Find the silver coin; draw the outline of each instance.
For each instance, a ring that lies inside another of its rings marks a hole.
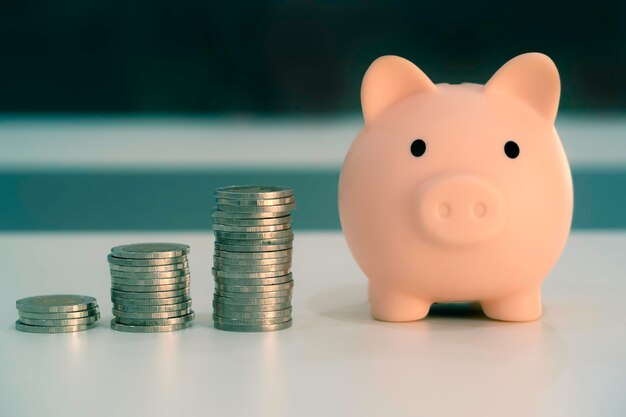
[[[138,273],[159,272],[164,272],[190,268],[188,262],[184,262],[182,263],[175,264],[156,266],[145,266],[141,267],[135,266],[122,266],[110,263],[109,266],[110,270],[128,272]]]
[[[216,289],[214,291],[214,295],[227,298],[243,299],[252,298],[270,298],[291,297],[293,291],[289,290],[268,292],[231,292],[223,291]]]
[[[124,292],[141,292],[146,293],[169,292],[179,290],[187,289],[189,285],[189,281],[177,284],[161,285],[123,285],[111,283],[111,289]]]
[[[215,231],[216,238],[220,239],[243,240],[255,240],[272,239],[289,238],[293,238],[294,234],[292,229],[287,229],[285,230],[270,232],[235,232]]]
[[[288,243],[277,245],[226,245],[219,242],[215,242],[215,249],[220,251],[237,252],[275,252],[280,250],[291,249],[293,248],[293,243]]]
[[[214,277],[222,278],[245,279],[272,278],[286,275],[290,273],[289,269],[284,270],[280,270],[265,272],[230,272],[216,269],[212,267],[212,272]]]
[[[266,246],[275,245],[290,244],[294,241],[294,237],[289,237],[285,238],[263,239],[234,239],[216,238],[216,242],[226,245],[249,246]]]
[[[252,312],[263,312],[281,310],[291,307],[291,303],[272,304],[260,305],[238,305],[224,304],[213,301],[214,312],[219,315],[223,315],[219,313],[227,313],[232,311],[245,312],[251,313]]]
[[[257,265],[235,266],[231,265],[215,264],[215,269],[218,270],[231,273],[258,273],[280,271],[288,271],[291,267],[291,263],[282,263],[284,264],[265,265],[255,266]]]
[[[189,314],[191,311],[191,307],[183,310],[170,311],[166,312],[131,312],[121,311],[113,309],[112,311],[114,316],[119,317],[130,319],[156,319],[177,317]]]
[[[247,292],[239,292],[223,291],[215,288],[214,294],[221,297],[232,298],[237,298],[241,299],[248,298],[270,298],[291,297],[292,290],[276,291]]]
[[[291,317],[272,317],[268,318],[248,319],[243,319],[225,318],[218,316],[214,314],[212,317],[213,321],[221,324],[234,325],[269,325],[273,324],[282,323],[286,321],[291,319]]]
[[[179,277],[169,278],[147,279],[139,279],[123,278],[111,277],[111,283],[115,284],[124,285],[132,285],[136,286],[147,285],[151,286],[158,285],[167,285],[185,283],[189,283],[190,279],[190,275],[185,275]]]
[[[217,204],[227,205],[244,206],[254,206],[258,207],[269,206],[283,205],[290,204],[295,202],[295,198],[293,195],[289,197],[272,199],[241,199],[221,198],[217,198],[216,201]]]
[[[219,211],[251,214],[252,213],[289,213],[296,209],[296,203],[294,202],[289,204],[260,206],[256,205],[236,205],[222,204],[218,203],[216,206]]]
[[[287,223],[283,224],[276,225],[258,226],[233,226],[217,224],[213,224],[213,230],[222,232],[245,233],[262,233],[282,231],[289,230],[291,229],[291,223]]]
[[[286,225],[291,225],[292,221],[291,215],[286,215],[279,217],[266,218],[246,219],[236,218],[217,217],[213,216],[214,225],[230,226],[243,227],[261,227],[265,226]]]
[[[282,284],[293,280],[292,273],[286,275],[277,277],[269,278],[258,278],[244,279],[228,278],[214,277],[215,283],[218,284],[230,286],[262,286],[267,285]]]
[[[176,304],[150,306],[140,305],[130,305],[113,303],[113,308],[115,311],[127,313],[159,313],[166,312],[181,311],[187,309],[191,307],[192,303],[191,301],[188,301]]]
[[[40,296],[29,297],[21,299],[16,302],[16,306],[18,310],[26,312],[53,313],[70,312],[86,310],[93,308],[97,306],[97,302],[95,298],[89,296],[75,295],[44,295]]]
[[[235,259],[225,258],[214,256],[213,258],[215,267],[222,266],[240,266],[238,267],[247,266],[267,266],[284,264],[290,267],[291,265],[291,257],[278,258],[260,259]]]
[[[33,326],[24,324],[17,320],[15,324],[17,330],[24,332],[33,333],[66,333],[82,331],[90,329],[98,325],[97,323],[69,326],[48,327],[44,326]]]
[[[277,251],[255,252],[235,252],[227,251],[216,249],[214,252],[214,256],[227,259],[248,260],[264,259],[287,258],[285,257],[291,258],[292,254],[292,249],[281,250]],[[279,262],[284,264],[284,261]]]
[[[134,292],[122,291],[111,289],[111,297],[118,299],[130,299],[138,301],[141,300],[148,300],[169,299],[174,297],[187,296],[190,294],[190,289],[187,285],[187,287],[182,289],[169,291],[151,292]]]
[[[20,317],[24,318],[46,320],[65,319],[69,319],[82,318],[92,316],[99,314],[99,310],[97,306],[93,308],[88,310],[84,310],[75,312],[55,313],[36,313],[20,311],[18,312]]]
[[[254,325],[248,326],[244,325],[240,325],[222,324],[218,322],[214,322],[214,326],[216,329],[228,331],[239,332],[265,332],[281,330],[286,329],[292,326],[292,320],[283,323],[266,325]]]
[[[190,268],[183,268],[176,270],[172,271],[158,272],[131,272],[111,270],[110,272],[112,277],[121,278],[148,279],[172,278],[190,274]]]
[[[223,297],[218,295],[214,295],[213,300],[218,303],[226,305],[235,305],[252,306],[271,305],[275,305],[291,303],[291,294],[285,297],[271,298],[235,298]]]
[[[256,319],[269,318],[280,317],[286,320],[291,317],[292,307],[289,307],[282,310],[271,311],[261,312],[250,312],[230,311],[226,312],[222,311],[214,313],[217,317],[236,319]]]
[[[94,315],[81,318],[67,319],[33,319],[24,317],[20,317],[19,321],[24,324],[34,326],[60,327],[69,326],[84,325],[94,323],[100,319],[100,314]]]
[[[289,212],[253,212],[249,213],[245,212],[236,212],[230,211],[214,210],[212,214],[213,218],[220,221],[224,219],[243,220],[270,219],[270,218],[283,217],[291,214]]]
[[[238,185],[234,186],[219,187],[215,191],[215,195],[217,198],[238,199],[272,199],[289,197],[293,195],[293,189],[289,187],[279,186],[268,186],[246,185]]]
[[[108,263],[123,266],[143,267],[148,266],[162,266],[183,263],[188,262],[188,258],[186,255],[178,257],[168,258],[142,259],[132,259],[120,258],[113,256],[109,254],[107,257]]]
[[[190,301],[191,297],[188,295],[184,295],[176,297],[164,298],[144,299],[146,298],[135,299],[111,297],[111,301],[116,305],[139,306],[157,306],[177,304],[184,302]]]
[[[219,291],[223,291],[231,293],[244,293],[273,292],[289,290],[294,287],[294,282],[295,281],[291,280],[284,283],[279,284],[265,285],[233,285],[215,284],[215,290]]]
[[[190,326],[194,321],[188,321],[177,324],[163,325],[137,326],[129,325],[116,322],[116,319],[111,319],[111,328],[117,331],[133,333],[152,333],[169,332],[184,329]]]
[[[128,319],[120,317],[115,318],[115,321],[120,324],[130,325],[135,326],[158,326],[171,325],[185,323],[191,321],[195,318],[195,314],[192,310],[189,314],[182,316],[172,318],[160,319]]]
[[[111,249],[111,255],[119,258],[142,259],[167,258],[178,257],[189,254],[189,245],[174,243],[138,243],[136,244],[132,244],[116,246]]]

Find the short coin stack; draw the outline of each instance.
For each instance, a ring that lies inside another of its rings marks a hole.
[[[88,296],[74,295],[44,295],[21,299],[16,302],[20,320],[16,321],[16,329],[24,332],[35,333],[65,333],[81,331],[95,327],[97,320],[101,317],[96,299]]]
[[[292,188],[271,186],[231,186],[216,189],[217,209],[213,212],[215,239],[214,266],[212,271],[215,278],[215,287],[213,303],[214,311],[213,318],[215,327],[222,330],[244,332],[274,331],[288,328],[292,326],[291,305],[293,282],[291,271],[292,245],[294,236],[291,226],[291,211],[296,207]]]
[[[111,276],[111,299],[113,303],[113,313],[115,317],[111,322],[111,328],[120,331],[138,333],[146,333],[167,332],[182,329],[190,326],[196,314],[191,310],[190,283],[190,273],[188,261],[189,246],[175,243],[141,243],[113,247],[108,258]]]

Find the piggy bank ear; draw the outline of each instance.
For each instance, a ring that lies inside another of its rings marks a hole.
[[[560,93],[560,83],[558,71],[552,60],[546,55],[539,53],[526,53],[513,58],[500,68],[484,86],[487,91],[494,90],[515,96],[528,104],[550,122],[554,123],[558,108]]]
[[[416,66],[406,59],[396,56],[383,56],[374,61],[368,69],[363,79],[361,90],[361,101],[363,114],[366,124],[370,123],[389,107],[400,100],[411,95],[423,92],[433,91],[437,88],[428,77]]]

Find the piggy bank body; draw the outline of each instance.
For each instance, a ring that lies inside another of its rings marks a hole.
[[[541,283],[559,258],[569,234],[573,208],[573,193],[570,169],[561,142],[554,127],[560,92],[558,72],[550,59],[543,54],[531,53],[518,56],[507,63],[485,84],[433,84],[421,70],[407,60],[393,56],[381,57],[370,66],[363,80],[361,96],[365,125],[354,141],[345,159],[339,182],[339,210],[343,230],[353,256],[369,280],[369,297],[373,318],[386,321],[414,321],[426,316],[433,302],[479,301],[487,317],[508,321],[536,320],[541,314]]]

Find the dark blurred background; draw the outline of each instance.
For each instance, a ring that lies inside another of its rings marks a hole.
[[[559,68],[563,83],[562,108],[622,112],[626,105],[626,2],[618,0],[577,2],[526,1],[522,2],[458,1],[425,2],[407,1],[258,1],[240,2],[185,0],[121,1],[2,1],[0,16],[0,112],[184,112],[322,114],[358,111],[360,78],[372,60],[383,54],[397,54],[412,60],[436,82],[485,82],[502,63],[521,52],[538,51],[551,55]]]

